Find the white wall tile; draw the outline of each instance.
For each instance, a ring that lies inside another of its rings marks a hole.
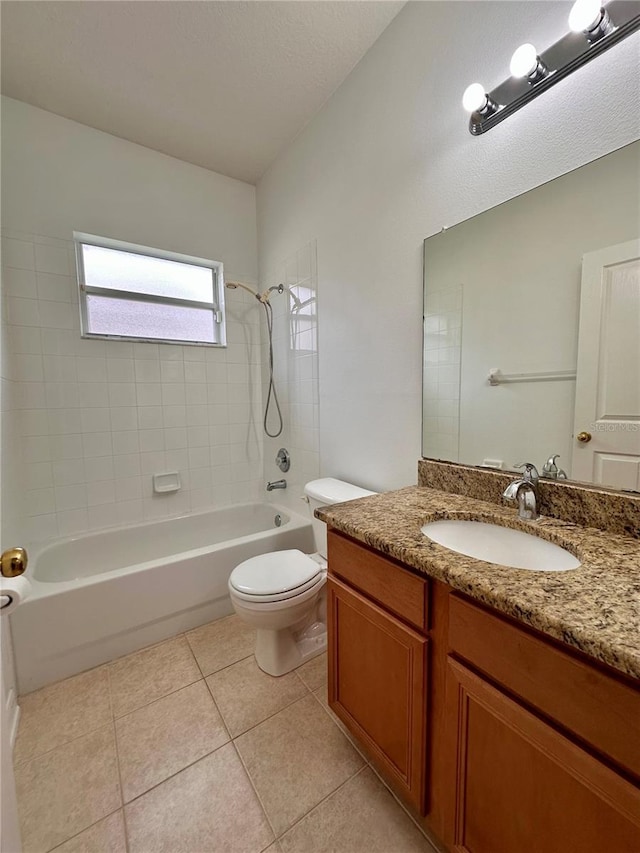
[[[37,327],[41,326],[38,300],[19,297],[11,297],[10,295],[7,299],[7,315],[9,324],[17,326],[33,326]]]
[[[24,466],[25,476],[25,484],[27,489],[47,488],[53,485],[52,463],[48,462],[38,462],[34,463],[29,463]]]
[[[135,380],[139,383],[160,382],[161,377],[160,370],[160,361],[149,359],[144,360],[139,358],[134,361]]]
[[[113,462],[114,477],[117,479],[140,474],[141,470],[140,461],[140,455],[136,453],[121,455],[114,455]]]
[[[37,275],[37,295],[39,299],[44,300],[68,303],[72,303],[75,292],[75,280],[69,276],[38,272]]]
[[[2,289],[5,294],[12,296],[32,299],[37,298],[36,276],[35,271],[8,267],[2,267]]]
[[[141,429],[158,429],[164,427],[163,416],[163,410],[161,406],[138,406],[137,410],[138,426]]]
[[[107,377],[110,382],[134,382],[136,378],[133,359],[129,358],[114,358],[107,356]]]
[[[93,432],[82,435],[82,445],[84,458],[90,458],[98,456],[110,456],[114,452],[115,445],[115,436],[123,435],[123,433],[113,433],[114,442],[112,447],[112,433],[107,431],[101,432]],[[116,452],[132,452],[130,451],[115,451]]]
[[[82,357],[77,360],[77,374],[79,382],[106,382],[107,378],[106,367],[106,359],[93,357]]]
[[[88,516],[86,508],[84,509],[58,511],[57,516],[58,527],[60,536],[69,536],[75,534],[84,532],[88,530]]]
[[[139,437],[137,431],[132,430],[130,431],[115,431],[111,434],[112,439],[113,455],[120,455],[134,453],[139,451]]]
[[[33,244],[29,242],[10,238],[2,237],[2,262],[4,266],[30,270],[35,270],[35,257]]]
[[[53,481],[56,487],[66,485],[81,484],[85,482],[86,477],[85,473],[84,460],[80,459],[64,459],[52,462],[53,474]]]
[[[62,512],[70,510],[85,508],[87,505],[86,484],[75,484],[71,485],[55,486],[55,494],[56,508],[58,512]]]
[[[128,407],[115,407],[110,409],[111,419],[111,427],[114,431],[131,430],[137,429],[139,425],[138,416],[138,409],[134,406]]]
[[[50,436],[51,460],[73,459],[82,458],[84,454],[83,441],[83,436],[79,433],[75,434]],[[89,436],[84,437],[89,439]]]
[[[57,274],[67,276],[72,273],[69,262],[69,256],[66,247],[61,247],[35,244],[35,269],[40,272]]]
[[[117,383],[109,382],[109,398],[110,406],[135,406],[137,401],[136,394],[136,388],[134,383]]]
[[[88,506],[92,507],[104,504],[114,503],[115,499],[114,480],[107,480],[88,483],[86,487],[87,499]]]
[[[104,456],[100,457],[96,457],[84,460],[85,480],[88,483],[114,479],[115,474],[115,470],[113,457],[109,456]]]

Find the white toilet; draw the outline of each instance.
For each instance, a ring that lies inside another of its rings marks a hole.
[[[240,618],[257,629],[255,658],[262,671],[274,676],[283,675],[307,660],[323,652],[326,647],[326,592],[327,540],[325,524],[314,517],[314,508],[376,494],[332,477],[310,481],[305,487],[313,529],[316,553],[307,555],[296,549],[268,553],[243,561],[232,571],[229,581],[229,592],[234,609]]]

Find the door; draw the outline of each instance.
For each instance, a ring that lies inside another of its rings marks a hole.
[[[427,710],[426,703],[426,659],[427,639],[345,584],[331,577],[328,582],[329,706],[368,749],[375,763],[396,785],[421,813],[425,812]]]
[[[571,475],[574,479],[596,483],[615,488],[640,491],[640,239],[587,254],[583,257],[574,429],[574,441]]]
[[[637,853],[640,849],[640,790],[529,711],[454,659],[449,657],[447,683],[450,758],[455,776],[455,803],[450,828],[449,846],[459,853],[599,853]]]

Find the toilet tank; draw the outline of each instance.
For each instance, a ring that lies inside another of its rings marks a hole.
[[[334,478],[322,478],[306,483],[305,492],[310,510],[316,551],[325,558],[327,557],[327,539],[326,524],[314,517],[314,510],[318,507],[338,503],[372,495],[376,493]]]

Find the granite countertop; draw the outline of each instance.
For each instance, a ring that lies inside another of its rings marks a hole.
[[[640,678],[640,540],[546,517],[529,522],[518,519],[516,509],[424,487],[413,486],[395,491],[321,508],[315,514],[331,527],[512,617],[576,648],[632,677]],[[425,522],[445,518],[456,518],[490,521],[509,527],[534,533],[564,547],[580,559],[581,568],[562,572],[539,572],[498,566],[453,552],[429,540],[419,529]]]

